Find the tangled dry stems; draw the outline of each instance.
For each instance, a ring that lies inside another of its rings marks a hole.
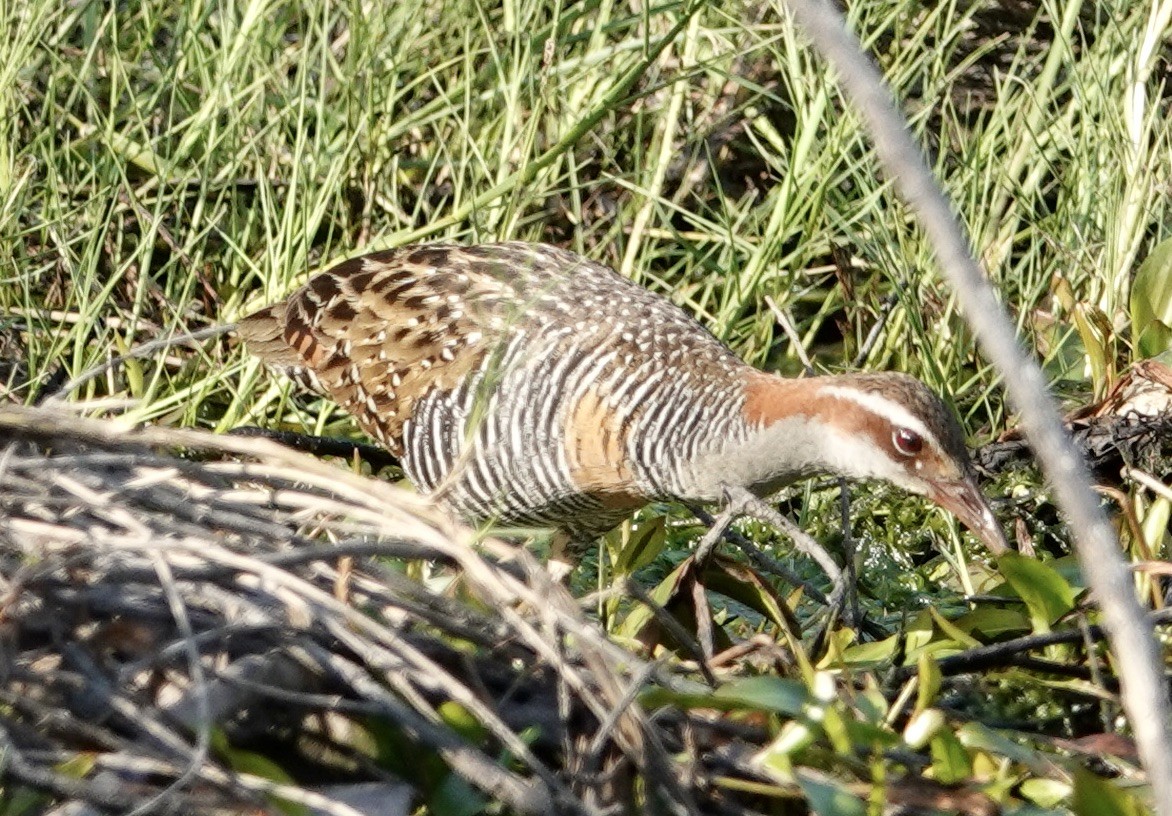
[[[635,697],[647,682],[688,689],[688,678],[616,646],[527,552],[493,540],[480,541],[414,495],[261,440],[88,420],[69,413],[0,406],[0,650],[0,771],[7,783],[97,812],[209,813],[271,808],[279,800],[327,814],[361,813],[372,798],[384,813],[408,812],[426,786],[387,769],[412,767],[396,751],[432,752],[472,788],[518,812],[598,813],[619,810],[636,794],[670,812],[705,812],[704,766],[691,721],[683,715],[648,718]],[[244,750],[280,758],[280,772],[267,773],[241,759]],[[453,703],[475,724],[476,739],[450,726]],[[723,750],[719,767],[755,776],[747,761]]]

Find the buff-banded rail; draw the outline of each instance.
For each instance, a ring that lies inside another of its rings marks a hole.
[[[879,479],[928,498],[953,513],[995,554],[1009,549],[1005,537],[976,481],[960,427],[941,399],[917,379],[900,373],[857,373],[794,379],[763,372],[747,364],[681,308],[600,264],[554,246],[513,242],[466,246],[439,244],[409,246],[353,258],[315,276],[285,299],[242,319],[237,328],[252,354],[335,401],[397,457],[414,485],[467,519],[555,527],[580,545],[607,531],[636,509],[651,501],[719,502],[733,489],[764,498],[797,479],[828,473],[854,480]]]

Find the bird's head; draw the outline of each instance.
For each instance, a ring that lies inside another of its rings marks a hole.
[[[986,499],[978,487],[960,426],[943,401],[918,379],[898,373],[844,375],[793,380],[765,375],[746,389],[746,418],[757,427],[762,452],[789,458],[790,472],[762,482],[782,483],[798,476],[827,473],[851,479],[880,479],[930,499],[952,513],[996,555],[1011,549]]]

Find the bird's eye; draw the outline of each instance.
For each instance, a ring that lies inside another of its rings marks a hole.
[[[923,447],[923,438],[917,433],[907,428],[897,428],[893,433],[892,438],[893,444],[896,450],[901,454],[910,457],[918,455],[921,451]]]

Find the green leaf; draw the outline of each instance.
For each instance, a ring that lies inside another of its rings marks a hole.
[[[1107,780],[1102,779],[1082,768],[1075,769],[1072,808],[1076,816],[1141,816],[1145,812],[1135,798]]]
[[[1011,552],[997,558],[999,570],[1029,609],[1033,627],[1036,632],[1049,632],[1051,624],[1073,609],[1075,594],[1068,582],[1054,569],[1039,560]]]
[[[1150,552],[1162,552],[1164,538],[1168,535],[1170,517],[1172,517],[1172,502],[1163,497],[1158,497],[1152,503],[1144,515],[1141,523],[1146,544]]]
[[[1056,779],[1034,778],[1024,780],[1019,787],[1020,794],[1025,799],[1043,808],[1056,808],[1071,794],[1071,785]]]
[[[653,601],[661,606],[665,606],[671,598],[675,596],[679,588],[691,574],[691,560],[689,559],[678,566],[655,587],[649,594]],[[636,638],[643,629],[654,620],[654,615],[648,607],[641,604],[632,610],[615,629],[615,635],[624,638]]]
[[[927,611],[921,610],[907,624],[904,634],[904,649],[910,655],[915,654],[932,642],[935,636],[935,625],[931,615]]]
[[[232,770],[282,784],[293,784],[294,780],[284,768],[264,755],[232,746],[222,730],[216,728],[211,731],[211,744],[214,751],[225,760]],[[267,796],[277,809],[288,816],[305,816],[309,811],[305,805],[283,799],[277,794]]]
[[[754,610],[783,630],[795,630],[799,627],[788,618],[788,611],[770,583],[750,566],[718,555],[709,565],[704,577],[704,584],[709,590],[723,595]]]
[[[861,679],[862,686],[857,692],[855,703],[857,712],[867,722],[878,725],[884,722],[890,710],[890,706],[886,697],[882,692],[878,682],[873,674],[866,674]]]
[[[51,797],[39,791],[14,785],[3,789],[4,798],[0,802],[0,815],[5,816],[25,816],[25,814],[45,813],[50,812]]]
[[[978,644],[976,640],[944,619],[933,609],[925,609],[917,613],[905,630],[904,649],[905,665],[916,663],[924,653],[929,654],[938,659],[962,651],[966,648]]]
[[[1067,555],[1045,562],[1047,566],[1056,571],[1077,593],[1086,587],[1086,582],[1076,555]]]
[[[805,686],[799,682],[772,676],[759,676],[734,681],[718,688],[714,694],[716,698],[726,701],[734,701],[745,706],[795,716],[800,715],[813,700]]]
[[[1005,758],[1029,767],[1032,772],[1039,775],[1055,773],[1055,764],[1054,759],[1041,752],[1013,740],[1001,733],[979,722],[964,723],[955,733],[960,743],[971,750],[979,750]]]
[[[936,780],[946,785],[957,784],[968,780],[972,773],[972,765],[966,749],[951,731],[942,728],[931,740],[931,750],[933,774]]]
[[[1005,671],[1003,676],[1007,682],[1019,683],[1024,686],[1060,692],[1063,696],[1078,695],[1107,702],[1118,701],[1117,695],[1091,680],[1078,678],[1057,680],[1024,670],[1012,668]]]
[[[1091,304],[1081,302],[1074,304],[1073,315],[1076,327],[1082,340],[1086,357],[1090,367],[1095,396],[1102,397],[1115,373],[1114,367],[1115,355],[1113,344],[1115,333],[1109,319],[1102,310]]]
[[[730,712],[754,707],[744,705],[742,701],[718,698],[713,691],[682,692],[657,686],[649,686],[641,691],[638,696],[640,705],[650,712],[669,707],[682,710],[707,709]]]
[[[867,810],[865,803],[831,778],[820,775],[816,776],[808,772],[800,770],[795,775],[812,812],[818,816],[866,816]]]
[[[488,735],[488,731],[464,705],[455,701],[446,701],[438,707],[437,712],[445,724],[471,744],[480,744]]]
[[[938,662],[925,652],[920,654],[918,662],[918,679],[917,700],[915,708],[916,713],[922,712],[932,705],[941,686],[942,676]]]
[[[1172,237],[1158,244],[1140,266],[1132,287],[1130,308],[1132,323],[1132,335],[1135,341],[1137,355],[1142,359],[1154,357],[1172,347]]]
[[[437,816],[473,816],[484,811],[490,803],[486,798],[469,783],[452,772],[444,780],[428,799],[429,811]]]
[[[842,650],[839,657],[842,664],[856,669],[874,669],[883,667],[891,664],[900,646],[900,638],[897,634],[882,640],[853,645]]]
[[[971,636],[946,618],[941,614],[935,608],[929,607],[929,611],[935,622],[942,632],[957,643],[961,648],[974,648],[981,645],[979,641]]]
[[[857,721],[846,720],[846,731],[856,748],[856,752],[860,755],[868,751],[881,751],[901,744],[900,736],[892,731],[889,727]]]
[[[649,686],[639,694],[640,704],[650,711],[669,706],[685,710],[696,709],[713,709],[723,711],[738,711],[745,710],[774,712],[790,716],[801,716],[814,701],[804,685],[795,681],[769,676],[762,676],[735,680],[713,691],[697,684],[698,690],[692,693],[675,691],[658,686]]]
[[[666,547],[665,520],[663,516],[657,516],[652,520],[640,523],[636,529],[629,531],[629,536],[625,535],[628,529],[625,524],[606,537],[607,545],[612,548],[614,571],[617,575],[629,575],[650,564]]]
[[[981,607],[964,615],[953,622],[956,627],[971,634],[976,633],[986,639],[995,639],[1008,635],[1018,635],[1029,631],[1029,622],[1023,613],[1015,609],[989,605]]]
[[[835,752],[841,756],[850,759],[854,758],[854,744],[852,740],[853,731],[850,727],[850,723],[840,710],[830,706],[826,706],[823,712],[823,718],[820,723],[822,728]]]
[[[840,667],[843,662],[842,656],[844,651],[852,646],[857,638],[857,633],[852,629],[840,628],[831,632],[826,636],[824,653],[822,658],[817,665],[817,669],[834,669]]]
[[[86,752],[76,755],[56,766],[56,770],[63,775],[79,779],[83,779],[92,773],[97,763],[97,755]]]

